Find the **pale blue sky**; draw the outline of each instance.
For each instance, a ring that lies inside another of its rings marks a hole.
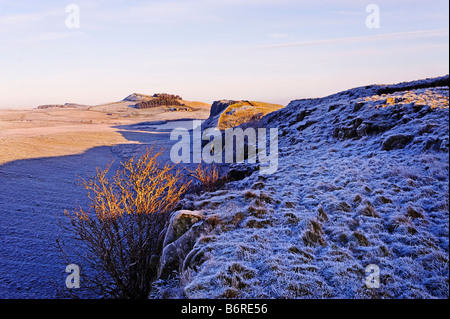
[[[449,21],[447,0],[379,0],[359,1],[341,0],[311,1],[277,0],[169,0],[165,1],[77,0],[62,1],[0,0],[0,107],[32,107],[42,104],[52,104],[69,102],[95,104],[120,100],[132,92],[148,94],[159,92],[176,93],[188,100],[212,101],[225,98],[257,100],[285,104],[296,98],[318,97],[357,86],[376,83],[389,83],[443,75],[449,73]],[[367,28],[365,7],[372,2],[380,7],[380,28]],[[66,6],[72,3],[80,8],[80,29],[69,29],[66,25]]]

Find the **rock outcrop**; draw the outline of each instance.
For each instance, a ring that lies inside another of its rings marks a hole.
[[[237,103],[237,101],[231,100],[227,100],[223,99],[225,100],[214,101],[212,105],[211,106],[209,118],[205,120],[202,124],[202,130],[206,129],[207,128],[212,128],[217,127],[220,117],[220,116],[224,110],[225,111],[230,105]]]
[[[237,101],[231,100],[221,100],[217,101],[214,101],[211,107],[210,113],[210,117],[213,117],[220,114],[229,106],[233,104],[237,103]]]
[[[403,148],[417,148],[421,150],[439,150],[444,152],[448,151],[448,128],[438,120],[442,113],[448,112],[448,87],[449,76],[408,82],[392,85],[373,85],[352,89],[334,94],[324,98],[295,100],[285,108],[265,116],[258,124],[263,127],[279,127],[282,136],[290,136],[290,141],[295,143],[304,136],[316,133],[315,138],[325,141],[332,137],[339,140],[357,140],[370,138],[365,143],[374,143],[374,148],[388,151]]]
[[[136,102],[140,102],[149,100],[153,98],[151,95],[147,95],[138,93],[133,93],[127,96],[127,97],[123,99],[123,101]]]
[[[196,241],[202,232],[207,231],[203,222],[204,217],[203,214],[197,211],[182,210],[174,213],[171,218],[163,238],[162,249],[157,272],[157,277],[161,279],[166,279],[175,271],[179,271],[182,266],[184,265],[186,257],[191,251]]]

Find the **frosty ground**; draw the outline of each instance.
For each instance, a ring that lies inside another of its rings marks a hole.
[[[323,98],[292,101],[287,107],[268,115],[255,125],[261,127],[278,127],[280,134],[279,168],[275,174],[263,176],[256,170],[244,179],[232,182],[216,192],[189,196],[183,200],[183,213],[205,217],[195,226],[204,228],[192,249],[171,276],[155,282],[152,298],[448,298],[449,202],[448,191],[449,163],[448,81],[447,77],[386,86],[368,86],[354,89]],[[366,268],[376,264],[380,270],[380,288],[369,288],[366,284]]]
[[[442,78],[422,80],[394,85],[371,85],[342,92],[323,98],[295,100],[286,107],[267,115],[255,123],[255,127],[278,128],[279,136],[278,170],[274,174],[260,175],[256,165],[236,165],[233,169],[243,172],[240,177],[214,192],[190,193],[180,203],[179,210],[200,220],[172,243],[172,247],[193,233],[197,235],[187,251],[180,253],[178,264],[165,268],[165,263],[160,264],[161,277],[154,284],[150,298],[448,298],[449,209],[449,149],[448,76]],[[76,183],[76,177],[92,173],[96,166],[104,167],[109,159],[119,160],[133,155],[142,147],[153,144],[170,148],[169,130],[151,133],[152,125],[144,122],[136,125],[131,123],[122,126],[118,145],[93,147],[81,154],[11,161],[0,166],[0,267],[0,298],[55,298],[64,283],[66,262],[58,253],[55,242],[61,233],[56,221],[66,209],[73,209],[75,203],[86,204],[84,190]],[[377,265],[380,270],[380,288],[366,287],[367,265]],[[124,140],[135,143],[120,144]]]
[[[8,162],[0,166],[0,298],[49,298],[68,297],[65,282],[66,275],[65,268],[68,263],[65,256],[60,251],[57,244],[58,237],[67,244],[64,248],[71,263],[80,262],[77,255],[80,251],[77,243],[59,226],[59,222],[67,222],[63,215],[64,210],[73,210],[76,204],[84,206],[88,204],[86,194],[83,188],[77,181],[80,177],[84,178],[94,175],[96,167],[104,168],[109,161],[114,161],[111,171],[117,170],[120,160],[135,154],[141,149],[154,145],[158,149],[170,146],[169,133],[171,129],[170,124],[151,125],[147,123],[145,129],[140,125],[123,125],[120,129],[124,141],[130,141],[137,144],[119,144],[112,146],[101,146],[92,148],[80,154],[27,159]],[[175,121],[177,127],[191,127],[191,121],[183,122]],[[79,296],[86,298],[99,298],[83,290]],[[79,264],[81,272],[85,271],[83,264]],[[168,156],[160,160],[170,161]]]

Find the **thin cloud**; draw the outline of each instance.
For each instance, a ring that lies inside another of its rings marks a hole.
[[[219,17],[212,12],[210,12],[211,6],[207,1],[202,0],[176,1],[149,2],[139,3],[128,7],[124,10],[115,10],[102,14],[100,12],[100,17],[107,19],[118,21],[124,21],[135,23],[166,24],[183,23],[190,22],[219,20]]]
[[[63,6],[62,10],[50,10],[38,12],[28,13],[13,13],[0,15],[0,34],[9,34],[18,32],[26,30],[29,30],[33,32],[37,32],[38,30],[42,30],[51,28],[53,23],[59,18],[63,19],[65,14]]]
[[[288,43],[274,44],[259,46],[250,49],[261,49],[284,48],[292,47],[311,46],[321,45],[336,44],[345,44],[365,42],[369,42],[387,40],[411,38],[434,37],[439,37],[444,36],[448,37],[449,29],[445,27],[444,29],[424,30],[390,33],[365,36],[359,36],[336,38],[332,38]]]
[[[18,43],[35,43],[44,42],[55,41],[68,38],[72,35],[68,32],[43,32],[31,37],[29,37],[22,39],[18,40]]]
[[[41,21],[45,18],[42,14],[30,13],[26,13],[24,14],[12,14],[8,15],[0,16],[0,25],[6,26],[10,25],[14,25],[37,22]]]
[[[254,7],[287,6],[296,4],[296,0],[199,0],[167,0],[165,1],[137,1],[124,8],[119,9],[115,8],[111,10],[103,12],[96,12],[98,18],[103,20],[120,21],[126,21],[127,23],[166,24],[180,24],[196,22],[226,22],[228,17],[223,15],[223,9],[235,8],[237,10],[241,10],[246,7]]]

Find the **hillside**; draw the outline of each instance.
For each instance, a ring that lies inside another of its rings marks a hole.
[[[160,279],[155,284],[150,298],[449,298],[449,223],[449,93],[448,76],[389,85],[372,85],[352,89],[321,98],[294,100],[287,106],[263,117],[252,126],[278,128],[279,138],[278,170],[272,175],[260,175],[256,165],[236,164],[232,169],[243,171],[242,179],[229,182],[224,188],[214,192],[188,196],[182,201],[181,211],[174,213],[169,229],[173,228],[177,219],[191,217],[191,223],[184,226],[183,233],[165,245],[160,262]],[[366,283],[368,265],[376,265],[380,272],[380,288],[367,288]]]
[[[252,123],[258,121],[264,116],[279,109],[284,107],[283,105],[267,103],[265,102],[242,100],[243,101],[227,100],[214,101],[211,107],[209,118],[201,126],[205,128],[210,127],[216,127],[221,130],[224,130],[228,128],[233,128],[245,123]]]
[[[146,95],[137,93],[133,93],[125,98],[123,101],[134,102],[129,106],[139,109],[144,109],[160,107],[165,107],[169,111],[195,111],[201,109],[208,108],[211,106],[207,103],[188,101],[184,100],[178,95],[163,93],[156,93],[152,95]]]

